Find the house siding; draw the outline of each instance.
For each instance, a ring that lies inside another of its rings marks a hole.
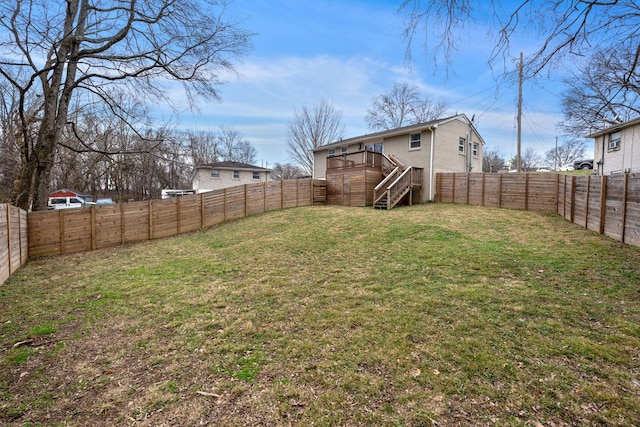
[[[259,171],[260,179],[253,179],[253,171],[237,169],[239,172],[239,178],[234,178],[234,170],[200,168],[202,169],[198,169],[192,181],[192,188],[197,190],[199,192],[203,192],[226,188],[235,186],[260,182],[268,182],[270,179],[270,173],[266,171]],[[219,177],[215,178],[211,177],[211,170],[219,170]]]
[[[596,163],[594,167],[599,175],[607,175],[623,173],[635,173],[640,172],[640,123],[623,128],[613,129],[598,136],[594,137],[594,159]],[[620,148],[612,150],[609,149],[609,143],[611,134],[619,130],[621,134]]]

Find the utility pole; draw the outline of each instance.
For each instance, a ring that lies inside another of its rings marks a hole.
[[[522,97],[523,75],[523,54],[521,51],[520,55],[519,74],[519,94],[518,101],[517,124],[517,166],[516,168],[518,173],[522,172],[521,157],[521,127],[522,105]]]

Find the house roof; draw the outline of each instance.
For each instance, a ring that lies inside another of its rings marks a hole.
[[[482,144],[486,144],[473,124],[464,113],[452,116],[438,119],[427,122],[416,124],[369,134],[359,136],[341,140],[328,144],[314,148],[312,151],[320,151],[325,149],[344,146],[356,142],[362,142],[363,140],[372,141],[379,141],[384,138],[410,133],[416,131],[420,131],[439,126],[455,120],[461,120],[472,126],[479,137]]]
[[[82,193],[71,189],[64,188],[55,191],[48,194],[48,197],[74,197],[78,196],[82,197],[87,195]]]
[[[199,165],[195,169],[210,169],[233,170],[245,170],[256,171],[271,172],[272,170],[270,169],[244,163],[232,161],[225,161],[221,162],[217,162]]]
[[[588,138],[594,138],[614,132],[629,127],[640,124],[640,117],[624,122],[618,123],[603,129],[590,134],[585,137]]]

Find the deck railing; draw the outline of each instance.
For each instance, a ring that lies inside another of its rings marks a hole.
[[[397,168],[403,169],[403,164],[398,161],[394,156],[388,156],[382,153],[382,169],[383,175],[389,175]]]
[[[392,170],[395,166],[392,161],[381,153],[369,151],[359,151],[359,152],[344,154],[333,156],[327,158],[327,170],[331,170],[358,167],[369,167],[379,169],[384,171],[385,169]]]

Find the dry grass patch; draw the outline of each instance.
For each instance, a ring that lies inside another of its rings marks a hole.
[[[640,423],[640,252],[574,226],[553,215],[449,205],[429,205],[383,211],[329,207],[300,208],[255,216],[186,236],[90,253],[32,261],[0,289],[0,422],[9,425],[252,425],[585,425],[631,425]]]

